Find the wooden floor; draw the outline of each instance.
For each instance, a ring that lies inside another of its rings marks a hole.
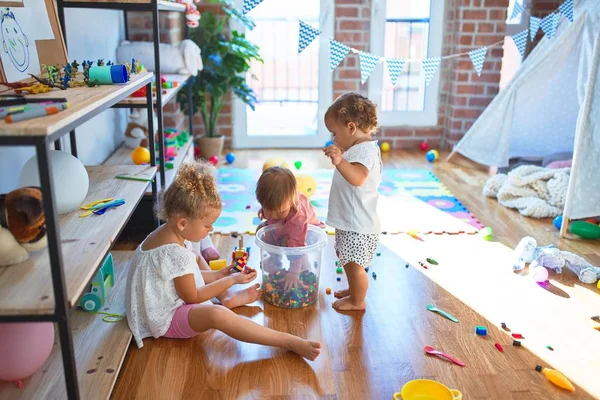
[[[316,362],[306,362],[294,355],[273,349],[237,342],[216,331],[190,340],[144,340],[145,346],[141,351],[132,344],[113,394],[114,399],[202,399],[265,398],[388,399],[408,381],[417,378],[430,378],[462,391],[465,399],[579,399],[600,398],[600,332],[594,330],[591,316],[600,314],[600,292],[593,285],[582,285],[568,270],[559,276],[551,274],[551,283],[545,287],[537,286],[526,273],[516,274],[511,271],[512,249],[523,236],[534,236],[540,245],[553,244],[586,257],[596,265],[600,265],[600,242],[575,239],[560,240],[550,220],[537,221],[522,217],[516,212],[499,207],[494,200],[483,198],[480,193],[487,173],[463,162],[426,164],[422,152],[385,154],[384,165],[393,168],[431,168],[444,184],[485,224],[494,228],[494,242],[485,242],[474,236],[426,236],[421,243],[405,235],[382,236],[380,252],[371,269],[377,273],[377,281],[371,278],[366,314],[340,315],[331,308],[333,297],[325,294],[325,287],[338,288],[345,284],[345,277],[337,283],[331,239],[326,249],[321,278],[320,299],[315,305],[303,310],[281,310],[259,302],[236,311],[266,326],[323,342],[323,352]],[[573,395],[556,388],[534,369],[537,364],[554,367],[567,375],[578,387]],[[235,167],[260,168],[266,158],[281,154],[289,160],[290,151],[237,151]],[[328,167],[327,162],[318,151],[294,151],[294,160],[301,159],[305,169]],[[464,368],[423,353],[424,345],[430,345],[453,355],[466,363]],[[424,307],[430,303],[450,312],[461,321],[456,324],[429,312]],[[212,239],[223,254],[229,254],[236,241],[230,237],[218,236]],[[514,347],[509,333],[500,329],[500,322],[506,322],[509,328],[525,336],[522,347]],[[441,264],[426,270],[417,265],[427,257],[434,257]],[[134,249],[140,239],[129,238],[116,245],[120,249]],[[485,325],[489,332],[486,338],[473,334],[475,325]],[[257,264],[258,249],[253,248],[250,264]],[[497,342],[504,346],[501,354],[493,345]]]

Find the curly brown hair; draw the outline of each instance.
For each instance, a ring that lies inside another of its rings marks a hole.
[[[215,172],[215,167],[204,161],[202,162],[191,162],[181,164],[174,180],[169,187],[161,192],[157,213],[158,218],[164,220],[175,217],[181,217],[195,219],[204,217],[210,209],[221,209],[221,200],[217,190],[217,186],[214,178]]]
[[[357,128],[367,133],[371,133],[379,127],[377,111],[377,105],[366,97],[354,92],[349,92],[338,97],[328,109],[325,115],[325,119],[332,118],[345,125],[351,122],[356,124]]]
[[[297,182],[295,176],[289,169],[277,166],[266,169],[259,178],[255,193],[258,201],[263,209],[274,211],[279,211],[286,202],[290,202],[292,207],[296,207],[298,196]]]

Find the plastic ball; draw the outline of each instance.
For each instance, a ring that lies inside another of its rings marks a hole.
[[[561,229],[563,217],[564,216],[560,215],[553,220],[553,224],[556,229],[559,230]]]
[[[389,143],[387,142],[382,142],[380,146],[382,152],[387,152],[389,151],[391,147]]]
[[[228,164],[232,164],[235,160],[235,155],[231,152],[226,155],[226,161]]]
[[[41,323],[8,323],[0,324],[0,356],[0,380],[5,381],[18,381],[26,378],[32,375],[41,368],[49,356],[53,348],[55,332],[53,323],[49,322]]]
[[[297,170],[300,170],[302,166],[302,162],[301,161],[298,161],[294,162],[294,165]]]
[[[150,163],[150,154],[149,150],[145,147],[140,146],[133,150],[131,156],[133,162],[137,165],[147,164]]]
[[[263,165],[263,171],[271,167],[278,166],[280,167],[289,169],[289,164],[282,158],[269,158]]]
[[[213,165],[215,166],[217,165],[219,161],[219,157],[215,155],[214,155],[210,157],[208,161]]]
[[[326,142],[325,147],[326,148],[334,144],[334,141],[330,140],[331,141]]]
[[[57,213],[62,214],[67,213],[77,209],[82,203],[87,195],[89,187],[89,177],[87,171],[81,162],[69,153],[61,151],[53,150],[49,152],[50,166],[50,176],[52,181]],[[28,160],[22,169],[19,178],[19,186],[41,186],[38,172],[37,157],[35,156]]]
[[[426,151],[428,148],[428,144],[427,142],[423,142],[420,144],[420,148],[422,151]]]
[[[296,178],[298,189],[301,193],[303,193],[308,199],[315,193],[317,186],[316,182],[314,178],[308,175],[297,175]]]
[[[490,227],[485,227],[480,230],[479,233],[483,239],[487,241],[491,241],[492,237],[492,228]]]
[[[428,162],[434,162],[436,160],[436,156],[434,152],[432,151],[428,151],[426,154],[426,158]]]
[[[537,266],[532,269],[531,272],[532,277],[535,281],[539,283],[542,282],[546,282],[548,279],[548,271],[545,267],[541,266]]]

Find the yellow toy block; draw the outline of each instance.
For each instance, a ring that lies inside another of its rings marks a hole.
[[[213,260],[209,262],[209,267],[213,270],[219,270],[225,267],[226,267],[227,263],[225,259],[221,259],[217,260]]]

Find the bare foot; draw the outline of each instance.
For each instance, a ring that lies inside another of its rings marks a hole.
[[[350,293],[349,289],[342,289],[344,290],[339,290],[334,292],[334,297],[340,299],[347,297],[351,294]]]
[[[291,337],[288,345],[288,349],[309,360],[314,361],[320,354],[321,350],[321,344],[318,342],[306,340],[296,336],[291,335]]]
[[[248,288],[235,292],[230,296],[226,298],[221,301],[222,305],[230,309],[255,302],[262,296],[262,291],[258,283]]]
[[[353,302],[350,297],[346,297],[341,299],[334,302],[332,306],[338,311],[362,311],[366,309],[366,304],[364,300],[360,302]]]

